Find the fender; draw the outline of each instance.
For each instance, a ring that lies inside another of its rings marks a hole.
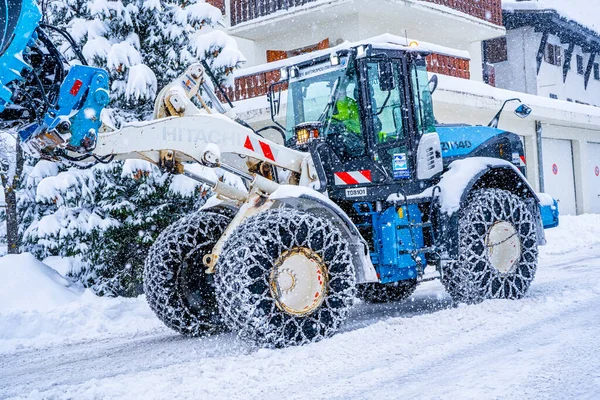
[[[356,279],[357,283],[373,282],[378,282],[376,271],[370,259],[368,244],[361,235],[355,225],[342,209],[328,198],[320,193],[309,188],[289,185],[282,185],[268,197],[274,202],[272,208],[288,206],[297,209],[314,214],[322,218],[326,218],[334,220],[336,224],[349,243],[356,275]]]
[[[446,250],[447,254],[450,258],[455,258],[458,253],[458,222],[460,211],[467,203],[471,193],[476,190],[486,188],[496,188],[506,190],[523,199],[529,206],[534,215],[539,246],[546,244],[544,229],[540,213],[540,201],[536,193],[518,169],[511,163],[501,159],[481,157],[474,157],[456,161],[450,164],[449,170],[445,172],[437,186],[440,190],[439,203],[439,221],[436,227],[438,245]]]

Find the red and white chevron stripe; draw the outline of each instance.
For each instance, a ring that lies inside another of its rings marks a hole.
[[[275,161],[278,153],[277,149],[273,149],[270,145],[258,139],[253,137],[247,136],[244,145],[245,148],[262,155],[266,158],[272,161]]]
[[[338,172],[334,172],[334,181],[335,185],[352,185],[372,182],[371,174],[371,170],[360,170],[362,171]]]

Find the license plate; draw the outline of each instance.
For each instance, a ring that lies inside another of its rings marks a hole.
[[[345,190],[345,194],[347,198],[351,198],[358,197],[367,196],[368,192],[367,193],[367,188],[354,188],[352,189],[347,189]]]

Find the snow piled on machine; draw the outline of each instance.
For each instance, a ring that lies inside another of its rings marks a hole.
[[[139,332],[159,329],[165,329],[148,307],[143,296],[134,299],[120,298],[101,298],[63,276],[28,253],[17,255],[7,255],[0,258],[0,352],[12,351],[25,347],[42,347],[58,343],[69,342],[124,334],[131,335],[132,328]],[[47,262],[65,271],[71,267],[70,260],[52,256]]]
[[[511,163],[507,161],[495,158],[483,157],[477,157],[458,160],[451,163],[448,171],[444,173],[439,183],[434,187],[428,188],[421,193],[413,196],[408,196],[407,199],[424,198],[429,198],[437,194],[441,202],[441,211],[447,214],[451,215],[460,209],[462,199],[468,186],[477,175],[484,171],[493,167],[509,168],[522,178],[524,183],[526,180],[515,166]],[[400,202],[404,201],[404,197],[399,194],[393,194],[387,197],[387,202]],[[439,193],[436,189],[439,188]]]

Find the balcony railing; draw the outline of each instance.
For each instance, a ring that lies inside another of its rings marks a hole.
[[[446,6],[453,9],[489,22],[498,25],[502,26],[502,11],[501,0],[422,0],[425,1]]]
[[[231,26],[272,14],[276,12],[300,6],[317,1],[318,0],[230,0]]]
[[[280,80],[280,69],[269,70],[269,64],[265,64],[265,71],[252,74],[239,76],[235,78],[233,87],[227,88],[227,95],[231,101],[239,101],[264,96],[267,94],[270,85]],[[427,68],[429,72],[441,74],[466,79],[470,79],[470,63],[468,59],[438,54],[434,53],[426,57]],[[281,89],[286,89],[286,86]]]
[[[266,95],[271,84],[279,81],[280,77],[280,69],[269,70],[249,75],[236,77],[233,86],[226,89],[228,97],[232,101],[236,101],[259,97]],[[265,68],[269,67],[268,63]]]
[[[470,79],[470,61],[467,59],[433,53],[426,57],[427,68],[429,72],[466,79]]]
[[[230,0],[231,27],[233,26],[262,17],[267,16],[279,11],[291,9],[300,6],[318,1],[319,0]],[[469,15],[473,16],[500,26],[502,25],[502,13],[501,0],[420,0],[446,6]]]

